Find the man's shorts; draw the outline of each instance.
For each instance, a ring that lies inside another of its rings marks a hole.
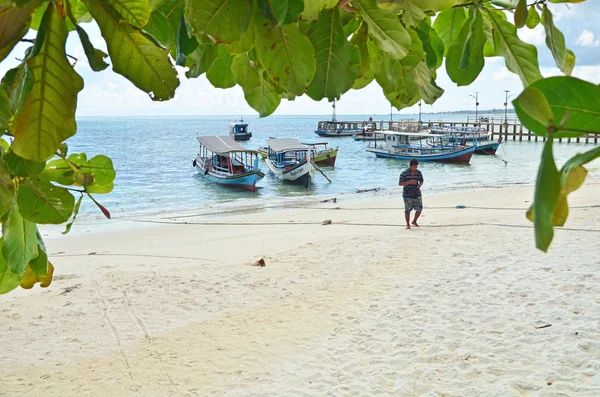
[[[422,196],[417,197],[419,198],[412,198],[402,197],[404,198],[405,210],[405,214],[410,214],[410,213],[413,209],[416,211],[422,211],[423,207],[422,200]]]

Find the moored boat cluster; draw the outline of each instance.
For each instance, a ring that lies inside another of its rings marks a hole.
[[[319,165],[333,167],[338,153],[338,148],[330,148],[327,141],[303,143],[296,139],[269,138],[266,146],[261,146],[257,150],[245,148],[235,141],[248,141],[252,136],[247,124],[241,119],[230,124],[229,136],[201,136],[197,138],[200,145],[197,157],[193,161],[193,166],[215,183],[227,186],[241,188],[252,192],[256,191],[256,183],[266,175],[259,169],[259,156],[265,161],[271,173],[279,180],[308,187],[319,169]],[[404,160],[417,159],[421,161],[429,161],[459,163],[469,163],[473,153],[488,154],[495,154],[501,143],[501,138],[496,142],[492,142],[491,133],[483,129],[475,127],[437,127],[424,130],[414,128],[414,124],[387,121],[389,129],[384,129],[384,121],[334,121],[320,121],[315,133],[321,137],[353,137],[354,140],[371,142],[365,150],[372,153],[377,157]]]

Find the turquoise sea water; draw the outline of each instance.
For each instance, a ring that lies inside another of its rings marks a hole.
[[[406,162],[389,159],[379,159],[364,150],[368,143],[355,141],[351,138],[327,138],[331,146],[340,146],[335,168],[323,167],[324,172],[334,181],[330,184],[319,174],[310,188],[280,183],[270,174],[265,163],[261,161],[261,167],[267,176],[258,183],[256,193],[235,190],[210,183],[191,166],[198,148],[196,135],[227,135],[229,122],[237,117],[199,117],[79,117],[77,135],[67,141],[70,153],[85,152],[91,157],[96,154],[105,154],[112,158],[117,175],[113,192],[107,195],[96,195],[100,202],[108,208],[114,217],[196,209],[208,204],[237,200],[257,203],[273,197],[295,197],[311,195],[332,195],[352,192],[356,189],[382,188],[387,189],[396,188],[399,173],[407,166]],[[470,187],[510,185],[534,182],[543,143],[509,141],[502,145],[496,156],[474,156],[469,165],[426,163],[419,165],[427,182],[423,192],[431,192]],[[313,133],[319,120],[326,120],[330,116],[276,116],[260,119],[256,116],[244,116],[254,137],[241,145],[256,148],[265,144],[269,137],[294,137],[306,142],[323,140]],[[565,143],[555,145],[555,155],[560,164],[575,153],[590,149],[592,145]],[[88,200],[84,200],[80,216],[100,216],[99,210]],[[463,115],[425,116],[423,120],[465,121],[467,116]],[[337,115],[338,120],[364,120],[370,116]],[[592,176],[600,176],[600,163],[589,166]],[[376,121],[390,116],[373,116]],[[417,116],[401,115],[403,119]]]

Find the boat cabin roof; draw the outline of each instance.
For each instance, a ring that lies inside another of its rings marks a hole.
[[[313,146],[324,145],[328,145],[328,142],[324,142],[325,141],[321,142],[302,142],[303,145]]]
[[[293,151],[306,151],[310,149],[310,147],[301,143],[298,139],[274,139],[272,138],[267,140],[267,144],[272,150],[276,152]]]
[[[196,138],[200,144],[205,147],[212,152],[218,154],[236,152],[240,152],[257,153],[257,151],[250,149],[248,149],[238,144],[232,137],[228,136],[200,136]]]
[[[410,132],[401,132],[385,130],[381,130],[383,131],[378,131],[376,132],[381,133],[387,135],[401,136],[418,137],[444,137],[447,135],[445,134],[439,134],[431,133],[423,132],[425,133],[418,132],[420,133]]]

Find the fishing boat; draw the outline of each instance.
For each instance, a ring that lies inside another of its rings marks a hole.
[[[492,141],[491,133],[485,130],[475,129],[476,132],[451,132],[447,133],[449,142],[458,142],[464,145],[468,143],[476,146],[475,154],[479,154],[494,155],[502,142],[502,136],[495,142]]]
[[[310,182],[314,177],[317,170],[314,164],[314,148],[303,144],[296,139],[268,139],[268,154],[265,160],[269,168],[275,175],[279,179],[285,181],[302,185],[308,187]]]
[[[258,152],[241,146],[230,136],[201,136],[196,138],[200,145],[197,157],[193,162],[193,166],[206,177],[213,182],[226,186],[241,188],[255,193],[256,187],[256,183],[266,175],[258,169]]]
[[[323,121],[319,121],[317,129],[315,133],[320,136],[325,137],[349,137],[363,132],[364,131],[371,132],[377,129],[377,123],[371,119],[368,121],[338,121],[336,118],[336,101],[334,100],[332,105],[333,111],[331,120]]]
[[[236,120],[230,124],[229,129],[229,134],[234,140],[239,141],[244,141],[249,140],[252,136],[252,132],[248,131],[248,124],[244,122],[242,117],[239,122]]]
[[[317,142],[315,143],[303,143],[304,145],[311,146],[314,150],[314,161],[317,165],[334,166],[338,151],[338,147],[334,148],[328,148],[328,142]],[[260,146],[257,150],[263,159],[266,159],[268,156],[268,146]]]
[[[418,133],[404,132],[385,131],[385,146],[368,147],[366,150],[373,153],[378,157],[405,160],[417,159],[421,161],[449,162],[458,163],[469,163],[476,147],[472,145],[462,145],[457,142],[449,142],[447,134]]]
[[[334,166],[337,156],[338,151],[338,147],[334,148],[329,148],[327,142],[320,142],[308,143],[304,142],[303,144],[311,147],[314,149],[314,161],[317,165]]]
[[[475,146],[474,154],[495,155],[497,150],[502,142],[501,136],[497,142],[487,142],[491,137],[487,135],[481,138],[475,134],[470,137],[463,133],[457,135],[450,133],[451,134],[447,134],[447,140],[429,144],[435,147],[444,147],[450,149],[454,148],[453,144],[458,143],[461,145],[467,145],[467,144]]]
[[[366,124],[363,126],[364,123],[359,121],[343,121],[332,120],[328,121],[320,121],[316,131],[314,133],[322,137],[350,137],[363,132],[364,128],[367,128]]]
[[[495,155],[499,147],[502,143],[502,137],[500,136],[497,142],[491,142],[485,143],[477,142],[476,147],[475,154]]]
[[[446,125],[440,127],[438,126],[433,126],[428,130],[432,133],[437,134],[448,134],[451,141],[464,141],[469,142],[478,141],[476,142],[486,141],[491,139],[491,133],[484,128],[476,127],[461,127]]]
[[[353,139],[357,141],[382,141],[386,138],[382,132],[370,131],[361,131],[363,132],[353,135]]]

